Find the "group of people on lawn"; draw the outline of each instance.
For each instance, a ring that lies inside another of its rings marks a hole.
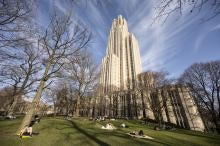
[[[25,135],[25,136],[29,136],[31,137],[33,133],[33,126],[35,123],[39,123],[40,121],[40,119],[38,115],[35,115],[33,119],[30,123],[31,124],[27,125],[20,131],[19,136],[21,137]],[[144,134],[143,130],[138,131],[140,132],[134,131],[130,132],[129,134],[132,136],[144,136]],[[113,130],[117,128],[112,124],[110,123],[107,123],[106,126],[103,126],[101,127],[102,129]],[[120,128],[127,128],[128,126],[123,123],[120,126]]]

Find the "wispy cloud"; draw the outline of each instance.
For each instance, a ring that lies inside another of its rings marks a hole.
[[[141,2],[137,0],[115,0],[106,1],[99,4],[89,1],[86,3],[75,6],[73,12],[76,18],[79,19],[88,26],[93,33],[94,37],[92,41],[91,48],[99,63],[105,54],[108,36],[112,21],[117,15],[122,14],[127,19],[130,32],[134,33],[139,43],[141,55],[143,70],[159,70],[163,69],[169,71],[175,76],[176,76],[192,63],[200,59],[199,55],[204,55],[198,51],[203,40],[210,42],[206,35],[209,35],[220,28],[219,19],[211,24],[209,23],[203,23],[199,22],[199,17],[195,17],[195,15],[185,13],[191,9],[187,6],[184,12],[183,16],[179,17],[177,13],[172,14],[166,22],[166,23],[159,22],[152,24],[152,19],[155,14],[154,8],[156,3],[155,0],[142,0]],[[54,3],[62,12],[66,13],[72,9],[70,5],[60,0]],[[206,59],[208,54],[211,59],[213,54],[207,51],[206,55]],[[197,52],[197,56],[195,56],[195,52]]]
[[[218,25],[210,26],[208,27],[204,29],[204,30],[197,38],[195,42],[194,49],[195,52],[198,52],[200,49],[202,42],[203,44],[204,39],[206,39],[206,38],[210,33],[219,29],[220,29],[220,24],[216,24]]]
[[[165,65],[167,60],[168,60],[175,55],[176,51],[167,46],[165,42],[167,40],[167,36],[166,31],[167,25],[165,24],[160,23],[156,23],[152,25],[152,20],[154,16],[154,11],[153,6],[154,8],[155,4],[153,1],[144,1],[146,2],[142,5],[144,6],[148,6],[147,8],[139,7],[134,16],[129,19],[129,21],[133,22],[131,29],[136,35],[139,41],[140,47],[142,53],[141,54],[143,69],[146,70],[158,70],[163,69]]]

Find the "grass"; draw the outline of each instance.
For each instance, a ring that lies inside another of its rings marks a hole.
[[[200,145],[214,146],[220,145],[220,135],[205,135],[201,133],[180,129],[173,131],[157,131],[153,130],[152,126],[142,125],[135,121],[125,121],[121,120],[111,121],[115,126],[119,126],[123,122],[127,124],[130,128],[118,129],[113,131],[109,131],[100,129],[101,125],[105,124],[110,121],[98,122],[90,121],[84,118],[73,119],[68,121],[62,118],[43,118],[39,124],[34,125],[34,131],[40,132],[39,136],[34,136],[28,139],[20,139],[15,133],[22,119],[0,121],[0,145],[3,146],[68,146],[77,145],[81,146],[106,145],[122,146],[147,145],[175,145],[181,146]],[[150,136],[154,138],[153,140],[132,138],[125,133],[135,130],[139,130],[142,129],[146,135]]]

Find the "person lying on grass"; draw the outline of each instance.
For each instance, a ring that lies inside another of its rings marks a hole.
[[[113,130],[117,128],[112,124],[110,123],[107,123],[106,126],[103,126],[101,127],[102,129]]]
[[[138,131],[140,132],[134,131],[133,131],[129,133],[126,133],[129,135],[134,138],[138,138],[151,139],[155,139],[149,136],[145,135],[144,134],[143,130]]]
[[[39,117],[37,116],[39,115],[35,115],[34,118],[30,123],[31,124],[24,126],[26,127],[21,130],[19,135],[20,135],[21,138],[23,135],[27,135],[32,136],[33,130],[33,128],[32,128],[35,123],[39,123],[40,121]]]

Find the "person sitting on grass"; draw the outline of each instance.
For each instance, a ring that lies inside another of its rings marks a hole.
[[[35,115],[34,119],[29,123],[31,124],[24,126],[26,127],[21,130],[19,135],[20,135],[21,138],[24,134],[25,135],[32,136],[33,130],[33,128],[32,128],[35,123],[39,123],[40,121],[39,117],[37,116],[39,115]]]
[[[143,130],[140,130],[138,134],[140,136],[144,136],[144,134]]]
[[[119,126],[122,128],[128,128],[128,126],[124,123],[123,123]]]
[[[143,130],[138,131],[140,132],[134,131],[130,132],[130,135],[139,136],[144,136],[144,134]]]

